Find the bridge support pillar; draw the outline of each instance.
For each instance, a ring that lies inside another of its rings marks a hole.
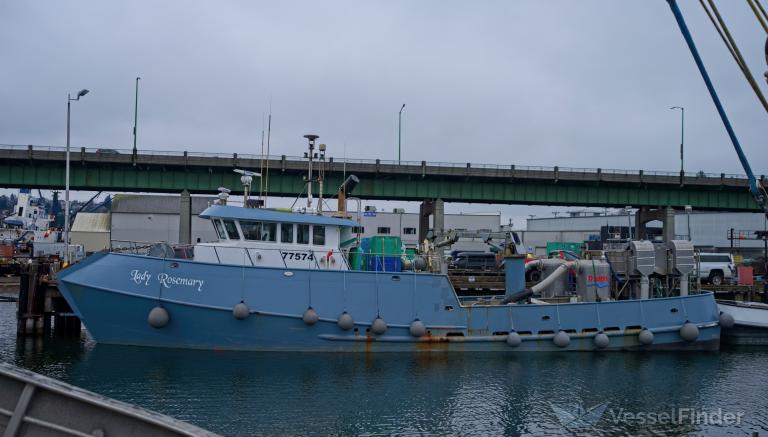
[[[188,190],[185,189],[181,194],[180,198],[179,233],[179,244],[187,245],[191,244],[191,196]]]
[[[444,232],[444,201],[441,199],[426,199],[420,204],[419,225],[419,231],[418,235],[419,239],[419,243],[423,242],[427,237],[430,226],[429,219],[431,215],[433,217],[432,224],[433,236],[441,236]]]
[[[662,222],[663,241],[667,242],[675,239],[675,212],[673,208],[668,207],[663,209],[650,210],[646,208],[641,208],[637,210],[635,218],[635,238],[638,240],[647,240],[646,224],[651,221],[658,220]]]

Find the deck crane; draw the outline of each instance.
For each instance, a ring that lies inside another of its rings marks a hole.
[[[676,0],[667,0],[669,5],[691,53],[705,83],[737,154],[740,162],[748,178],[750,191],[754,199],[763,212],[768,218],[768,194],[763,186],[758,182],[744,153],[717,94],[701,58],[680,10],[677,4]]]

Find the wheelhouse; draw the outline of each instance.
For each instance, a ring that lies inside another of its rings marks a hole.
[[[202,243],[195,246],[195,259],[206,262],[260,266],[335,269],[348,269],[346,254],[349,247],[357,241],[351,229],[358,224],[351,220],[285,211],[216,205],[206,209],[199,217],[210,219],[219,241],[212,243]]]

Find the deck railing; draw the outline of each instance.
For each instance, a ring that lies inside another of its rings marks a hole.
[[[353,270],[349,258],[349,253],[338,249],[327,250],[322,248],[298,249],[251,247],[209,245],[201,246],[212,250],[219,264],[231,264],[222,260],[234,260],[241,257],[241,262],[234,264],[256,267],[263,253],[275,253],[282,261],[284,268],[301,267],[298,263],[289,267],[289,261],[307,261],[307,268],[311,268],[327,270],[337,270],[330,265],[341,261],[348,270]],[[172,244],[165,242],[151,242],[120,240],[111,240],[111,252],[152,256],[169,259],[194,259],[194,245]],[[392,254],[368,252],[364,254],[366,260],[373,258],[375,263],[374,268],[367,268],[368,271],[392,272],[413,269],[388,270],[387,259],[398,257]],[[436,263],[438,258],[442,259],[439,255],[421,256],[427,263],[427,267]],[[241,251],[241,256],[226,254],[233,251]],[[402,254],[401,259],[406,255]]]

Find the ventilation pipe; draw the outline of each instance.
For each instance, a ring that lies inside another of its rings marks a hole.
[[[640,299],[649,299],[649,294],[650,296],[649,289],[649,279],[647,275],[641,275],[640,282]]]
[[[341,185],[338,190],[338,204],[337,208],[338,212],[341,217],[347,218],[347,214],[346,195],[352,192],[359,182],[359,178],[354,175],[349,175],[346,179]]]

